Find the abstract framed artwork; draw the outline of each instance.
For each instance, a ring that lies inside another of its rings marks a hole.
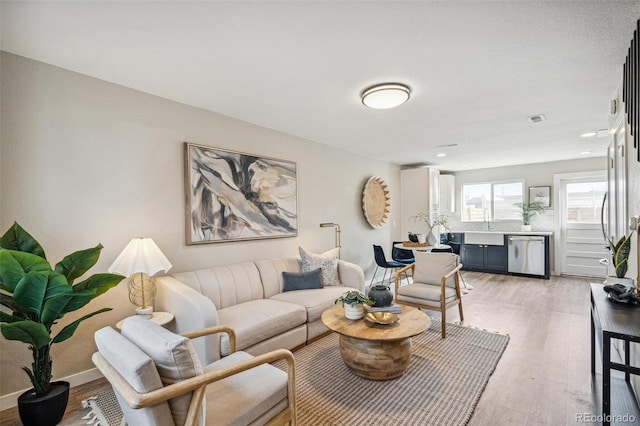
[[[276,159],[184,142],[186,245],[297,236],[297,167],[295,162]]]
[[[529,188],[529,203],[538,202],[542,203],[545,208],[551,207],[551,186],[533,186]]]

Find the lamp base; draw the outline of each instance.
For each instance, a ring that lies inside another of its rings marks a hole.
[[[149,319],[152,317],[153,313],[153,306],[148,306],[146,307],[140,307],[136,308],[136,315],[139,315]]]

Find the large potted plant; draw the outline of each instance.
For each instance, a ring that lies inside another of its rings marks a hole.
[[[534,202],[528,203],[521,202],[513,204],[519,208],[518,212],[521,216],[523,221],[522,231],[526,232],[531,231],[531,219],[535,216],[540,215],[544,211],[545,207],[543,203],[539,202]]]
[[[22,367],[29,377],[33,387],[18,397],[19,414],[24,425],[55,425],[62,419],[68,400],[69,382],[52,382],[52,368],[51,345],[65,341],[72,336],[81,322],[88,318],[111,309],[103,308],[87,314],[63,327],[53,336],[51,327],[67,313],[80,309],[92,300],[118,284],[125,277],[115,274],[102,273],[93,275],[74,285],[74,281],[96,264],[103,246],[99,244],[95,247],[75,252],[66,256],[52,268],[41,245],[16,222],[0,239],[0,303],[4,308],[0,313],[0,330],[5,339],[20,341],[28,345],[33,357],[32,367]]]

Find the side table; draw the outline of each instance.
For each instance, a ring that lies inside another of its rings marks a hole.
[[[630,362],[630,342],[640,343],[640,307],[618,304],[607,300],[607,294],[603,289],[604,285],[591,283],[591,370],[594,390],[594,396],[601,394],[602,402],[602,425],[609,425],[612,419],[625,415],[640,419],[640,412],[630,381],[630,375],[640,375],[640,368],[632,366]],[[611,360],[611,346],[613,338],[624,341],[625,357],[624,363],[615,362]],[[602,357],[602,382],[600,390],[596,370],[596,346],[600,346]],[[624,379],[611,376],[611,370],[624,372]]]
[[[167,312],[153,312],[152,316],[150,320],[157,324],[162,326],[171,322],[174,318],[174,314]],[[117,329],[121,329],[124,319],[119,321],[116,325]]]

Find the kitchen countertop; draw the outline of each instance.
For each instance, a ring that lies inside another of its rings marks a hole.
[[[453,233],[493,233],[497,234],[516,235],[546,235],[551,236],[555,233],[551,231],[492,231],[476,231],[469,230],[465,231],[447,231]]]

